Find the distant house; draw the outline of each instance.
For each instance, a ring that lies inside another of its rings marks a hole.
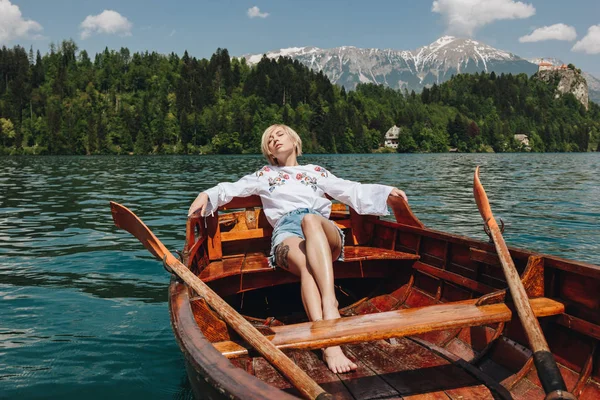
[[[385,147],[387,147],[397,149],[398,147],[398,140],[401,130],[401,128],[400,128],[395,125],[392,127],[386,132],[385,137],[385,143],[384,141]]]
[[[526,134],[515,134],[514,137],[514,139],[522,145],[526,150],[530,150],[530,145],[528,137]]]

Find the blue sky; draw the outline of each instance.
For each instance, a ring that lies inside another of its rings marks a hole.
[[[0,44],[10,47],[17,44],[46,52],[51,42],[72,38],[80,48],[94,54],[107,46],[111,49],[126,47],[133,51],[155,50],[161,53],[175,52],[181,55],[185,49],[194,57],[209,58],[218,47],[227,48],[231,55],[253,54],[289,47],[312,46],[328,48],[346,45],[367,48],[385,48],[412,50],[432,42],[446,34],[473,38],[500,49],[509,51],[523,57],[555,57],[574,64],[600,78],[600,0],[535,0],[519,2],[512,0],[402,0],[389,1],[319,0],[292,1],[288,0],[173,0],[169,2],[152,0],[0,0]]]

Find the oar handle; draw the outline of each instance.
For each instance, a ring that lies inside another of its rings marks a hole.
[[[576,399],[573,395],[567,391],[566,386],[544,336],[538,321],[533,312],[526,292],[511,257],[507,246],[491,210],[487,195],[479,178],[479,167],[477,167],[474,176],[474,182],[473,191],[476,202],[481,215],[488,227],[504,272],[516,310],[534,354],[534,362],[541,382],[548,399]]]
[[[233,329],[286,377],[300,392],[306,399],[327,400],[332,399],[331,395],[323,390],[308,374],[299,367],[265,337],[258,330],[185,266],[171,254],[163,244],[141,220],[131,210],[115,202],[111,202],[111,209],[115,225],[127,231],[137,238],[151,253],[170,267],[178,276],[201,296],[229,326]]]

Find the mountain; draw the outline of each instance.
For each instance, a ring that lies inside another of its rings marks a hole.
[[[353,90],[358,83],[373,83],[382,84],[395,89],[404,89],[420,91],[426,86],[446,81],[453,75],[460,73],[475,73],[483,71],[501,73],[517,73],[524,72],[530,75],[537,71],[537,67],[522,58],[471,39],[462,39],[449,36],[444,36],[431,44],[412,51],[406,51],[387,49],[362,49],[350,46],[328,49],[322,49],[315,47],[304,47],[283,49],[266,53],[266,57],[273,58],[287,56],[297,60],[314,70],[322,70],[332,82]],[[258,63],[263,55],[244,55],[249,64]]]
[[[524,73],[531,75],[537,72],[540,59],[527,60],[505,51],[497,49],[475,40],[444,36],[429,45],[413,50],[373,49],[364,49],[348,46],[329,49],[322,49],[315,47],[299,47],[283,49],[266,53],[267,57],[275,59],[283,55],[295,59],[314,70],[323,71],[331,81],[348,89],[354,89],[358,83],[371,83],[382,84],[395,89],[405,89],[420,92],[424,87],[446,82],[452,75],[460,73],[494,72],[498,74],[505,73]],[[587,73],[582,73],[588,82],[590,99],[600,103],[600,81]],[[264,55],[242,55],[249,64],[257,64]],[[557,65],[563,65],[562,61],[550,58],[542,59]]]
[[[594,102],[600,105],[600,80],[596,78],[590,74],[582,71],[582,74],[586,80],[588,85],[589,100]]]

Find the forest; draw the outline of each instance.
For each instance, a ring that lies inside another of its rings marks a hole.
[[[400,127],[398,152],[573,152],[600,151],[600,106],[591,102],[587,112],[571,93],[555,98],[556,82],[544,83],[535,76],[486,73],[457,75],[447,82],[424,89],[422,93],[397,90],[371,84],[361,84],[351,91],[335,85],[321,72],[316,72],[289,58],[270,59],[266,57],[251,67],[243,59],[231,57],[226,49],[217,49],[209,60],[190,57],[188,53],[163,55],[155,52],[132,53],[125,47],[117,51],[106,49],[92,58],[72,40],[51,46],[47,54],[18,46],[0,49],[0,155],[185,154],[237,154],[260,153],[260,138],[265,128],[274,123],[284,123],[293,127],[301,136],[305,153],[363,153],[391,151],[383,147],[385,133],[394,125]],[[516,134],[528,135],[528,147],[514,138]]]

